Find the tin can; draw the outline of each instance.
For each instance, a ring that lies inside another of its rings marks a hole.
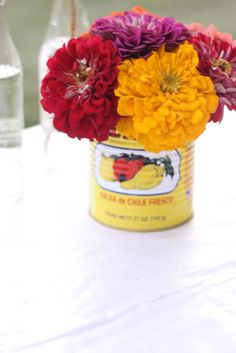
[[[93,218],[106,225],[115,228],[133,231],[151,231],[168,229],[179,225],[185,222],[191,218],[193,214],[192,200],[193,192],[193,175],[194,153],[194,144],[189,145],[185,148],[171,151],[164,151],[157,154],[145,151],[136,141],[125,139],[121,137],[111,137],[104,143],[91,143],[92,163],[90,212]]]

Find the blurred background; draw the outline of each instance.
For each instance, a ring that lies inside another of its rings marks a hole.
[[[53,0],[7,0],[7,9],[8,21],[11,33],[22,60],[24,71],[25,109],[25,126],[31,126],[39,123],[38,84],[38,74],[37,63],[40,46],[44,39],[47,29]],[[111,13],[109,12],[127,10],[136,5],[144,7],[163,16],[174,17],[178,20],[185,23],[200,22],[205,25],[214,23],[221,32],[230,32],[236,39],[236,24],[235,20],[236,12],[236,4],[235,0],[155,0],[81,0],[88,13],[90,23],[97,18]]]

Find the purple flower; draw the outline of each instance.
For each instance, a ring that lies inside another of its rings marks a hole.
[[[112,17],[108,17],[99,19],[93,24],[91,29],[92,33],[101,35],[105,39],[111,39],[118,50],[122,58],[129,58],[146,57],[154,50],[165,44],[167,45],[167,50],[178,45],[190,37],[190,31],[182,24],[177,22],[172,18],[160,18],[147,14],[141,14],[128,11],[123,14]]]

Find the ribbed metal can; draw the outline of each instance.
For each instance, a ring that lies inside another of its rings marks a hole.
[[[192,204],[193,192],[194,152],[194,144],[189,145],[185,148],[169,151],[163,151],[157,154],[145,151],[136,141],[129,140],[118,137],[112,137],[104,143],[91,143],[91,190],[90,213],[97,221],[111,227],[121,229],[135,231],[151,231],[168,229],[179,225],[185,222],[191,218],[193,214],[193,208]]]

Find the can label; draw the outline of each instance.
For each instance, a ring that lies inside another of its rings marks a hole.
[[[142,231],[166,229],[182,223],[191,217],[192,213],[192,189],[193,157],[193,145],[181,150],[164,151],[157,154],[144,151],[136,142],[119,138],[112,138],[106,143],[102,143],[92,144],[92,176],[91,199],[91,213],[94,218],[106,225],[122,229]]]

